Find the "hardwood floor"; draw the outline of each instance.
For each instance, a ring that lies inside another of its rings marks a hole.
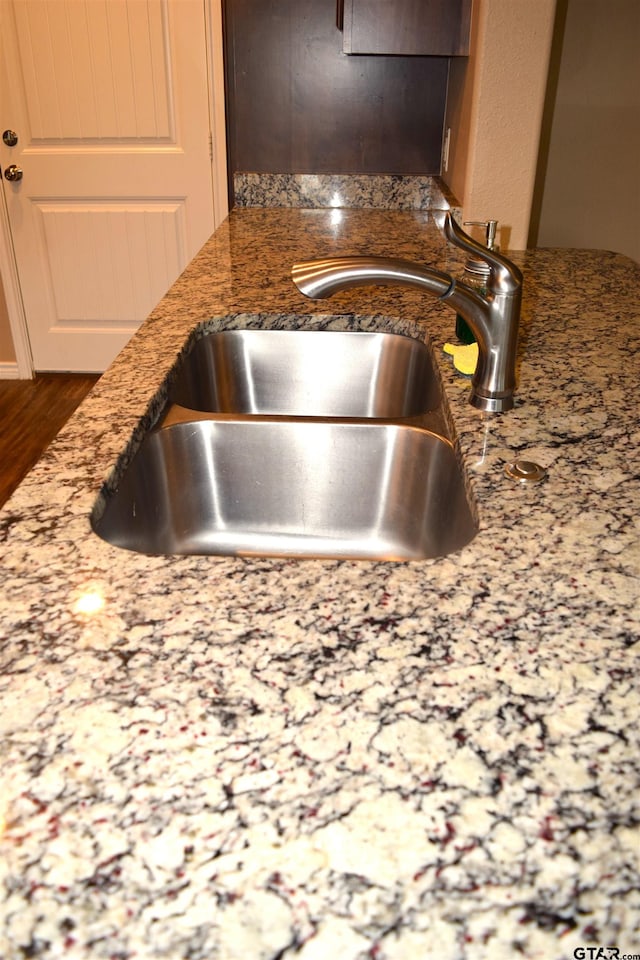
[[[68,374],[38,374],[34,380],[0,380],[0,506],[6,501],[99,378],[94,375]]]

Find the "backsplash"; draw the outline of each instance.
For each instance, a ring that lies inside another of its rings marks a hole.
[[[302,174],[235,173],[234,178],[234,204],[239,207],[273,207],[277,206],[307,208],[373,208],[391,210],[451,209],[456,216],[459,212],[459,204],[439,177],[416,175]]]

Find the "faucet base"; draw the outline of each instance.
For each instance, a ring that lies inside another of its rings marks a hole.
[[[510,411],[514,405],[513,395],[511,393],[507,395],[491,397],[481,395],[472,387],[469,397],[469,402],[473,407],[482,411],[493,413]]]

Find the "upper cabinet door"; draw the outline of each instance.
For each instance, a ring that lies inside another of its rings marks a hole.
[[[469,54],[469,43],[471,0],[339,0],[339,12],[343,17],[343,51],[350,54],[465,56]]]

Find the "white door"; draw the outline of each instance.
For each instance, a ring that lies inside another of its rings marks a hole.
[[[8,217],[35,370],[103,371],[215,228],[214,219],[204,0],[0,0],[0,31],[3,63],[0,155]]]

